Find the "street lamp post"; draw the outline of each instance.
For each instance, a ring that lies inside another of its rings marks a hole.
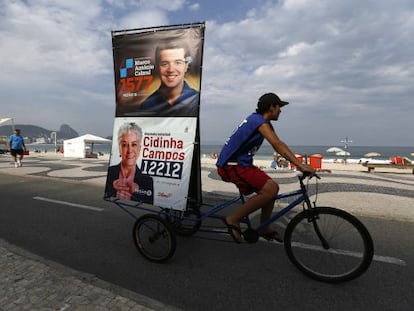
[[[50,137],[54,139],[54,148],[56,153],[57,151],[57,133],[55,132],[51,132]]]
[[[344,158],[345,164],[347,163],[346,159],[347,155],[348,150],[347,152],[348,146],[351,142],[352,144],[352,140],[349,140],[348,136],[344,139],[346,140],[341,140],[342,143],[344,143],[344,147],[345,153]]]

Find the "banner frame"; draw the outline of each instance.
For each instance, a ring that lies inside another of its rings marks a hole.
[[[185,210],[192,209],[199,209],[202,202],[201,168],[201,153],[200,146],[201,142],[200,133],[200,113],[201,97],[202,75],[205,36],[204,32],[205,26],[205,22],[196,22],[194,23],[189,23],[170,25],[140,28],[117,30],[112,30],[111,32],[113,55],[113,59],[115,60],[115,51],[114,40],[118,37],[133,35],[156,33],[161,31],[176,30],[194,28],[202,28],[203,35],[200,39],[201,45],[200,55],[199,90],[199,103],[197,108],[198,110],[196,118],[196,126],[193,144],[193,150],[191,166],[189,173],[188,193],[187,193]],[[115,103],[117,103],[116,87],[117,85],[115,80]],[[166,208],[167,207],[158,206],[157,204],[153,204],[154,207]],[[115,113],[115,118],[118,118],[117,113]],[[115,71],[115,61],[114,62],[114,73]],[[115,105],[115,110],[118,108]],[[114,78],[116,80],[115,75]]]
[[[113,30],[112,29],[111,34],[112,39],[114,36],[128,34],[143,33],[150,32],[154,32],[171,29],[176,29],[195,28],[193,27],[198,26],[201,28],[205,28],[205,23],[204,21],[202,22],[189,23],[170,25],[159,26],[151,27],[137,28],[131,29],[117,30]]]

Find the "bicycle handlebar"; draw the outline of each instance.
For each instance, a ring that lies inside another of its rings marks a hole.
[[[310,177],[311,174],[307,172],[301,172],[301,175],[297,176],[302,180],[303,180],[308,177],[313,178],[311,177],[316,177],[317,179],[321,179],[321,177],[316,173],[312,174],[314,175]],[[331,170],[320,170],[322,169],[318,170],[318,172],[322,172],[331,173]]]
[[[300,180],[305,180],[303,179],[310,177],[308,178],[316,177],[317,179],[321,179],[321,178],[318,174],[314,173],[316,174],[313,174],[313,176],[310,176],[311,174],[307,172],[301,172],[300,176],[299,174],[298,176]]]

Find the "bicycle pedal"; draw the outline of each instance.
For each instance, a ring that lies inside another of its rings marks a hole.
[[[257,242],[259,238],[259,234],[254,230],[250,228],[247,228],[242,234],[245,241],[249,243],[255,243]]]

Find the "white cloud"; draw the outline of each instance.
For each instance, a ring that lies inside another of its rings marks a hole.
[[[285,51],[283,51],[279,54],[281,58],[282,57],[288,57],[295,56],[301,53],[306,53],[311,47],[311,45],[305,42],[300,42],[288,47]]]
[[[5,60],[0,75],[0,82],[3,87],[0,95],[6,104],[1,113],[14,116],[17,122],[41,125],[55,130],[63,123],[68,123],[79,128],[85,128],[86,115],[93,115],[95,108],[97,116],[101,116],[101,111],[96,109],[95,102],[97,95],[101,96],[97,105],[105,105],[101,95],[110,95],[109,91],[102,92],[102,85],[111,86],[109,79],[101,77],[111,74],[111,66],[110,33],[105,20],[99,20],[103,11],[99,1],[78,1],[62,2],[41,0],[43,1],[2,1],[2,10],[0,14],[0,40],[4,43],[0,51],[0,58]]]
[[[110,54],[103,51],[102,34],[93,29],[94,25],[93,20],[100,15],[100,7],[95,5],[92,1],[82,10],[79,3],[75,1],[71,2],[71,7],[58,5],[52,6],[54,1],[41,1],[32,6],[28,6],[23,2],[16,1],[6,3],[0,25],[0,40],[5,43],[0,52],[0,58],[13,60],[4,65],[3,75],[15,72],[23,73],[46,72],[51,71],[55,72],[80,74],[84,72],[84,63],[88,63],[98,74],[106,71],[101,60]]]
[[[145,10],[135,11],[123,17],[119,22],[119,26],[123,29],[133,29],[149,27],[156,26],[165,25],[169,23],[169,21],[166,13],[162,11],[158,10],[150,9],[152,10]]]
[[[190,11],[198,11],[200,8],[200,4],[198,3],[194,3],[189,6]]]
[[[141,0],[123,0],[126,2],[125,7],[134,8],[134,10],[153,10],[172,11],[176,11],[183,8],[186,2],[186,0],[159,0],[155,1]]]

